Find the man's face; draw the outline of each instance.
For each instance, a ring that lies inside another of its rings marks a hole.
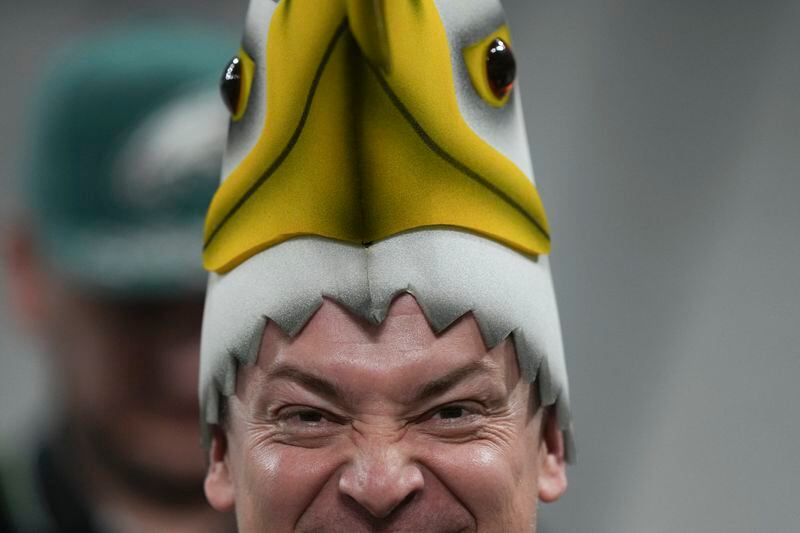
[[[33,240],[21,232],[10,239],[9,264],[13,282],[11,286],[18,313],[26,318],[51,358],[54,381],[64,396],[58,398],[73,440],[65,448],[77,445],[85,461],[79,466],[87,475],[102,474],[115,476],[143,495],[164,501],[168,499],[202,499],[204,456],[198,448],[199,437],[196,383],[198,371],[199,335],[203,303],[201,293],[189,294],[170,300],[146,300],[134,301],[95,295],[66,282],[33,252]]]
[[[414,299],[407,295],[397,298],[380,328],[368,325],[327,300],[296,338],[290,339],[271,323],[266,329],[257,364],[239,370],[235,395],[229,399],[225,430],[215,433],[206,485],[208,499],[219,511],[235,508],[241,532],[336,531],[347,532],[388,531],[441,532],[450,531],[529,532],[535,523],[537,500],[556,500],[566,488],[561,436],[554,422],[535,404],[532,387],[521,379],[512,342],[505,342],[487,352],[475,320],[467,315],[437,337]]]
[[[198,449],[199,436],[196,392],[202,301],[200,294],[172,300],[118,300],[94,296],[67,287],[51,292],[47,324],[44,334],[69,406],[68,418],[77,434],[111,473],[134,484],[141,491],[157,492],[165,498],[193,498],[200,494],[205,459]]]

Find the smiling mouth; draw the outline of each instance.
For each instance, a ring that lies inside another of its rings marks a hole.
[[[348,527],[341,528],[337,526],[308,529],[298,530],[297,533],[476,533],[475,527],[468,527],[452,528],[448,527],[433,529],[428,528],[397,526],[393,525],[385,528],[380,526],[363,529],[355,529]]]
[[[477,529],[476,525],[459,525],[431,524],[430,521],[439,521],[429,516],[427,520],[378,519],[371,518],[368,524],[361,520],[356,522],[344,521],[338,523],[297,529],[295,533],[476,533]],[[330,521],[335,522],[335,517]]]

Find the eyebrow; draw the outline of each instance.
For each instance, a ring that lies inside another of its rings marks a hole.
[[[267,380],[288,380],[299,384],[313,392],[331,401],[338,401],[346,396],[333,383],[322,378],[306,372],[294,366],[284,364],[278,366],[270,371],[267,376]]]
[[[332,382],[288,364],[281,364],[267,373],[267,380],[285,380],[297,383],[314,393],[336,403],[348,402],[350,395],[346,394]],[[453,370],[443,376],[430,381],[414,389],[411,398],[411,403],[416,404],[425,402],[450,390],[459,384],[476,375],[489,373],[491,369],[482,359]]]
[[[415,403],[422,403],[434,397],[441,395],[450,390],[459,384],[476,375],[481,374],[486,374],[490,372],[490,367],[482,360],[478,360],[454,370],[443,376],[429,382],[416,389],[412,402]]]

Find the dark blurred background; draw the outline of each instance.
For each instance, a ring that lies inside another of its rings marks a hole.
[[[553,270],[562,317],[579,449],[578,464],[569,469],[570,489],[563,500],[542,510],[547,532],[793,532],[800,523],[800,385],[800,74],[800,3],[789,0],[660,0],[507,0],[537,180],[554,230]],[[26,110],[44,59],[67,38],[123,20],[147,20],[165,16],[213,22],[238,33],[246,6],[245,0],[209,1],[29,0],[0,2],[0,224],[6,224],[14,206],[13,183],[26,126]],[[21,334],[5,306],[0,306],[0,448],[15,446],[47,418],[48,382],[36,345]],[[0,270],[0,301],[5,303],[3,278]]]

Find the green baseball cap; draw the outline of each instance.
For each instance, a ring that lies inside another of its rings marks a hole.
[[[204,288],[206,276],[201,267],[203,217],[218,182],[229,117],[219,96],[219,78],[226,61],[238,47],[235,41],[205,27],[173,25],[126,28],[88,38],[64,48],[52,59],[34,107],[31,136],[22,183],[42,252],[57,272],[89,290],[97,290],[121,296],[151,297],[170,296]]]

